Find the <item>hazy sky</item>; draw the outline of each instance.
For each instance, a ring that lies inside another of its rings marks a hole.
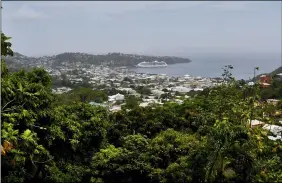
[[[244,1],[230,2],[226,1],[220,2],[205,1],[187,2],[80,2],[57,2],[53,1],[45,2],[5,2],[1,2],[3,7],[2,16],[2,29],[5,34],[12,37],[13,49],[25,55],[47,55],[65,52],[77,52],[100,53],[115,52],[171,55],[172,54],[215,52],[281,52],[281,2],[250,2]]]

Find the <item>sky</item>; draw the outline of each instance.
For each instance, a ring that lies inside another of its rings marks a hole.
[[[100,54],[111,52],[116,52],[161,55],[176,55],[214,53],[281,53],[281,2],[257,1],[259,2],[237,1],[194,1],[180,2],[166,1],[124,2],[120,1],[110,2],[83,2],[75,1],[57,2],[53,1],[45,2],[10,2],[4,1],[2,5],[2,29],[5,34],[12,37],[13,50],[28,56],[52,55],[64,52],[82,52]]]

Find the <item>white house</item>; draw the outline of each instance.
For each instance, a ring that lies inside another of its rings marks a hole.
[[[117,106],[112,106],[109,110],[112,112],[116,112],[121,110],[121,106],[115,105]]]
[[[281,136],[282,131],[282,127],[281,126],[275,125],[265,124],[263,127],[263,129],[269,130],[271,132],[275,135],[280,135]]]
[[[197,91],[203,91],[203,88],[195,88],[192,90]]]
[[[275,99],[267,99],[267,103],[271,104],[276,105],[278,104],[279,100]]]
[[[177,91],[181,93],[186,93],[191,91],[191,88],[190,88],[179,86],[172,88],[172,91]]]
[[[250,123],[252,128],[265,125],[265,123],[261,121],[257,120],[251,120]]]
[[[282,136],[281,138],[282,131],[282,127],[277,125],[271,125],[267,124],[263,126],[263,129],[269,130],[271,132],[276,136],[269,136],[267,137],[271,140],[281,140],[282,142]]]
[[[152,92],[151,90],[152,94],[156,95],[154,96],[159,96],[165,93],[166,92],[164,92],[160,90],[152,90]]]
[[[147,102],[143,102],[138,105],[141,107],[146,107],[150,104]]]
[[[178,104],[183,104],[183,100],[177,99],[175,99],[175,102]]]
[[[109,100],[110,102],[115,101],[123,101],[124,99],[124,95],[118,93],[118,94],[111,96],[109,96]]]

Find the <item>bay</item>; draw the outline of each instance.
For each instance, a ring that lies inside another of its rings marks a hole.
[[[259,67],[259,71],[256,71],[256,74],[268,73],[276,69],[281,66],[281,55],[277,54],[271,55],[268,54],[264,55],[244,55],[222,56],[196,56],[188,57],[193,61],[189,63],[173,64],[163,68],[138,68],[138,67],[131,69],[137,73],[160,74],[166,74],[170,76],[184,76],[186,73],[192,76],[213,77],[221,77],[223,72],[222,68],[226,65],[231,65],[235,68],[232,71],[233,76],[237,79],[251,79],[254,75],[254,67]]]

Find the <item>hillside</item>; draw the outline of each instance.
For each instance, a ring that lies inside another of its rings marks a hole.
[[[281,73],[282,73],[282,67],[280,67],[278,68],[273,71],[269,73],[265,73],[257,75],[252,81],[258,81],[261,75],[268,75],[272,77],[273,77],[278,74]]]
[[[6,60],[10,68],[11,67],[21,67],[40,66],[45,65],[53,67],[71,63],[93,64],[97,65],[122,66],[132,67],[143,61],[153,61],[157,60],[160,61],[164,61],[168,64],[187,63],[191,62],[191,60],[187,58],[183,58],[171,56],[151,56],[131,54],[115,53],[111,53],[103,55],[96,55],[84,53],[62,53],[57,55],[51,56],[35,57],[31,57],[25,56],[19,53],[15,53],[13,57],[7,57]]]
[[[270,76],[274,76],[280,73],[282,73],[282,67],[280,67],[276,69],[270,73],[269,72]]]

